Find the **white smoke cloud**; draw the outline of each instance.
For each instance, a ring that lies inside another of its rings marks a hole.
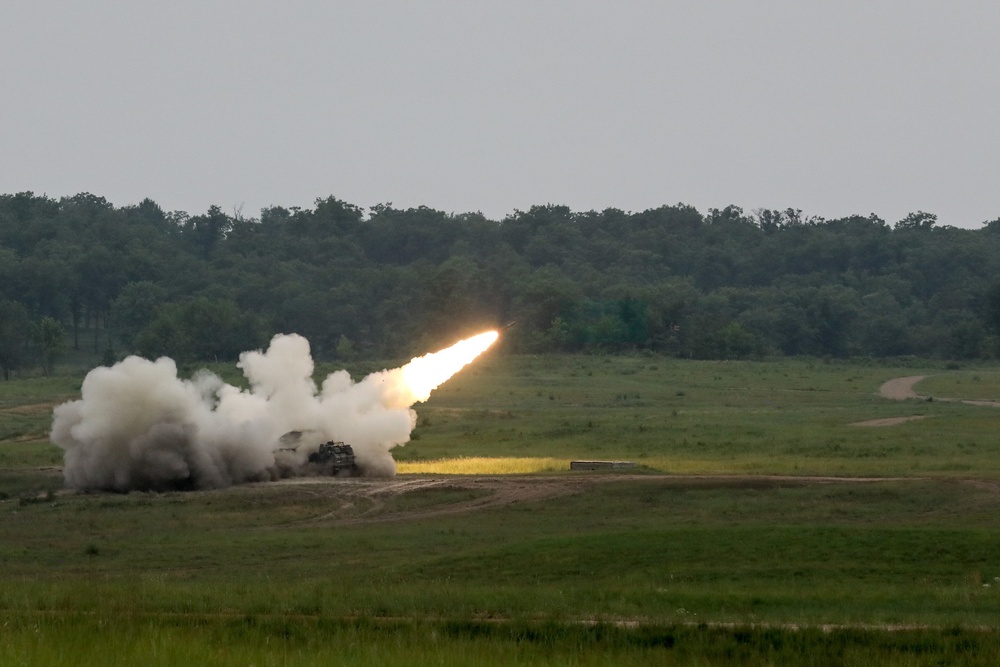
[[[312,379],[314,367],[307,339],[294,334],[274,336],[267,351],[244,352],[238,365],[250,383],[250,390],[240,390],[205,370],[190,380],[179,379],[175,362],[167,357],[152,361],[132,356],[113,366],[93,369],[84,380],[81,399],[55,407],[50,440],[64,450],[64,475],[67,486],[82,490],[113,490],[189,488],[218,488],[242,482],[267,480],[301,472],[309,453],[329,439],[352,444],[360,470],[366,475],[392,476],[397,468],[388,450],[408,442],[417,417],[411,406],[419,398],[407,384],[403,368],[380,371],[354,383],[346,371],[331,373],[318,389]],[[299,430],[295,449],[281,444],[283,434]]]

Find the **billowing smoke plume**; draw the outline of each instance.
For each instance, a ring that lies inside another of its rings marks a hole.
[[[407,442],[417,420],[411,404],[428,399],[429,392],[467,364],[497,338],[492,331],[409,363],[401,368],[373,373],[356,384],[345,370],[331,373],[318,389],[312,379],[314,367],[307,340],[297,335],[275,335],[267,351],[242,353],[239,364],[251,387],[241,391],[205,370],[190,380],[179,379],[175,362],[167,357],[154,361],[132,356],[113,366],[93,369],[84,380],[81,399],[55,407],[51,441],[64,449],[64,478],[70,488],[112,490],[190,488],[217,488],[248,481],[262,481],[304,472],[308,455],[329,439],[352,444],[359,469],[366,475],[392,476],[397,468],[388,450]]]

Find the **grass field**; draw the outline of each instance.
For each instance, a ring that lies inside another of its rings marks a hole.
[[[989,387],[971,379],[999,377],[986,371],[946,371],[929,367],[887,367],[801,361],[766,363],[742,362],[697,362],[641,357],[488,357],[438,390],[429,403],[419,409],[420,419],[414,441],[395,455],[403,463],[441,460],[445,471],[452,460],[465,457],[553,458],[564,462],[574,458],[625,458],[665,473],[744,473],[868,475],[970,474],[1000,476],[1000,443],[995,436],[1000,413],[975,406],[916,401],[892,402],[876,395],[880,383],[894,376],[928,374],[927,383],[958,382],[967,377],[965,386]],[[857,423],[875,419],[913,416],[925,418],[888,429],[859,427]],[[957,396],[975,398],[981,394],[968,391]]]
[[[846,665],[1000,664],[1000,444],[995,436],[1000,409],[938,400],[889,401],[876,395],[883,381],[902,375],[928,375],[916,388],[923,395],[982,400],[1000,395],[1000,373],[986,366],[954,371],[931,363],[900,366],[793,361],[744,363],[697,362],[649,357],[514,357],[488,354],[417,407],[419,422],[413,441],[396,452],[401,474],[393,480],[304,480],[189,493],[71,494],[60,491],[59,451],[45,441],[52,405],[75,395],[82,378],[73,374],[0,384],[0,664],[141,664],[301,665],[315,664]],[[568,462],[576,458],[633,460],[641,467],[628,474],[569,473]],[[870,420],[920,416],[920,420],[879,427],[857,425]]]

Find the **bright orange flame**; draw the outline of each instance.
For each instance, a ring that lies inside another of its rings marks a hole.
[[[489,331],[461,341],[446,349],[414,359],[400,369],[408,389],[412,392],[414,401],[427,401],[431,392],[471,362],[493,344],[499,337],[498,331]]]

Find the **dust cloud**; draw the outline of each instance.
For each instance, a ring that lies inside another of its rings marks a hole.
[[[295,334],[274,336],[267,350],[242,353],[238,365],[250,384],[246,391],[230,385],[205,370],[188,379],[178,378],[176,362],[166,357],[151,361],[133,355],[112,366],[93,369],[82,382],[81,399],[55,407],[50,440],[64,450],[65,484],[72,489],[117,491],[220,488],[235,484],[308,474],[308,456],[327,440],[344,441],[353,447],[359,470],[366,476],[393,476],[397,468],[389,450],[407,443],[417,419],[411,406],[481,353],[496,339],[496,332],[490,332],[412,361],[401,368],[379,371],[355,382],[346,371],[333,372],[317,387],[313,379],[314,364],[307,339]],[[433,386],[419,386],[412,369],[434,366]],[[474,349],[464,349],[459,360],[454,352],[471,340],[480,340]]]

